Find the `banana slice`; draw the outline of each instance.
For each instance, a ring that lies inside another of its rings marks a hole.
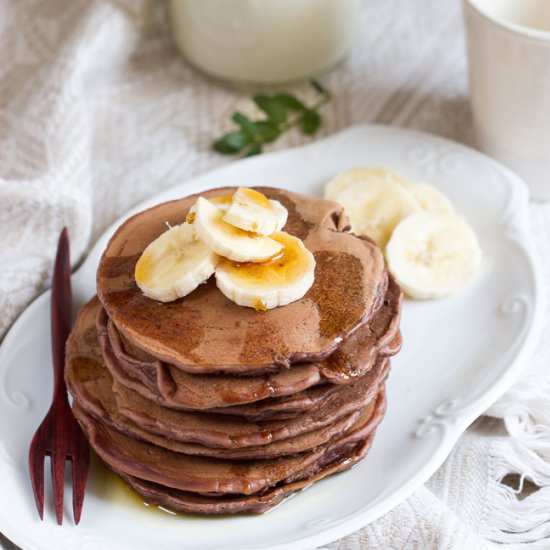
[[[223,218],[223,220],[238,228],[263,235],[270,235],[282,229],[286,223],[288,214],[286,209],[277,201],[268,199],[265,195],[253,189],[247,188],[239,187],[232,197],[232,201]]]
[[[264,262],[280,253],[283,247],[280,243],[273,239],[245,231],[235,227],[223,220],[225,212],[204,197],[199,197],[193,211],[195,215],[193,224],[200,239],[216,253],[231,260],[239,262]]]
[[[406,187],[390,179],[386,180],[377,178],[371,178],[367,180],[357,181],[349,185],[336,196],[335,200],[343,206],[350,220],[353,230],[356,234],[369,236],[383,249],[389,239],[394,229],[400,221],[412,213],[420,210],[419,204]]]
[[[315,260],[313,255],[305,246],[301,240],[285,232],[278,232],[271,237],[282,246],[282,251],[278,256],[264,263],[237,263],[222,259],[216,270],[216,283],[221,292],[229,299],[241,306],[251,307],[259,311],[263,311],[288,304],[301,298],[305,295],[314,282]]]
[[[225,212],[228,210],[233,200],[233,196],[231,195],[221,195],[210,198],[209,200],[220,209]]]
[[[218,258],[204,243],[197,239],[192,225],[186,223],[173,227],[161,235],[147,246],[140,257],[135,268],[135,279],[138,286],[147,297],[163,302],[169,302],[185,296],[194,290],[214,273]]]
[[[231,204],[232,200],[232,195],[221,195],[212,197],[208,200],[223,212],[226,212]],[[196,218],[197,202],[190,207],[186,216],[186,223],[193,224]]]
[[[355,168],[342,172],[326,184],[325,191],[325,199],[337,200],[337,196],[344,190],[352,184],[361,183],[367,185],[373,181],[382,182],[392,182],[407,186],[408,182],[398,173],[390,169],[382,167],[367,167],[363,168]]]
[[[440,211],[449,213],[453,211],[453,207],[448,198],[444,195],[434,186],[424,183],[412,183],[407,189],[417,201],[423,210]]]
[[[443,297],[461,288],[470,282],[478,270],[481,260],[481,250],[475,234],[465,220],[453,213],[425,211],[412,214],[397,226],[386,248],[386,257],[389,270],[406,293],[412,298],[426,299]]]

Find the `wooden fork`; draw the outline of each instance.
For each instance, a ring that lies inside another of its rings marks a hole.
[[[52,282],[51,307],[51,333],[54,379],[54,389],[52,403],[48,412],[33,437],[29,452],[29,470],[37,508],[41,519],[43,519],[44,501],[44,466],[45,456],[50,456],[53,492],[57,522],[60,526],[63,521],[64,481],[65,460],[69,459],[72,463],[73,516],[75,524],[79,524],[83,502],[89,463],[89,445],[72,413],[68,400],[66,386],[64,378],[65,344],[71,328],[71,297],[69,241],[67,229],[63,228],[59,238]]]

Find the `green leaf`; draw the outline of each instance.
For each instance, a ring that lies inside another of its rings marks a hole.
[[[296,97],[289,94],[278,94],[274,96],[277,100],[277,101],[283,105],[288,109],[297,111],[301,111],[306,109],[305,105],[299,100]]]
[[[279,101],[276,96],[258,95],[252,97],[259,109],[266,113],[270,121],[276,124],[280,124],[286,121],[287,117],[287,108],[284,102]]]
[[[300,123],[301,128],[304,133],[310,135],[315,133],[319,128],[321,121],[320,115],[316,111],[308,109],[306,110],[301,118]]]
[[[224,154],[233,154],[239,152],[247,145],[251,142],[251,137],[246,132],[239,130],[240,131],[229,132],[223,136],[213,144],[213,148],[218,152]]]
[[[331,93],[315,80],[309,82],[316,91],[324,96],[316,102],[313,106],[309,107],[293,95],[285,93],[278,93],[273,95],[259,94],[253,96],[253,100],[259,109],[264,112],[267,118],[255,121],[239,111],[233,113],[232,120],[239,128],[226,134],[213,143],[213,148],[221,154],[240,154],[246,156],[260,154],[263,150],[263,146],[274,141],[283,133],[298,125],[303,133],[311,135],[319,129],[321,122],[319,109],[331,99]],[[289,116],[292,112],[296,115]]]
[[[230,147],[224,142],[223,138],[219,138],[221,139],[215,141],[212,146],[213,150],[221,154],[227,155],[231,155],[236,153],[237,152],[234,148]]]
[[[239,125],[242,130],[246,133],[250,134],[250,136],[253,136],[254,130],[254,125],[255,123],[250,120],[246,115],[237,111],[232,116],[232,121]]]
[[[272,123],[268,121],[258,121],[254,123],[254,133],[255,141],[261,143],[270,143],[276,140],[280,135],[280,131],[277,126]]]
[[[254,141],[260,143],[270,143],[279,137],[280,133],[278,127],[269,121],[252,121],[245,115],[237,111],[232,117],[233,121],[241,127],[241,131],[248,135],[251,141]]]
[[[253,143],[247,150],[246,154],[243,156],[248,157],[253,156],[261,153],[262,151],[262,147],[261,145],[257,143]]]
[[[230,146],[240,150],[246,145],[250,143],[251,139],[248,133],[247,133],[242,130],[231,132],[224,136],[226,143]]]

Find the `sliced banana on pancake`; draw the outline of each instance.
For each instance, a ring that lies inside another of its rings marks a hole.
[[[140,257],[135,268],[135,279],[138,286],[147,297],[163,302],[168,302],[187,295],[208,279],[214,273],[218,260],[217,255],[198,239],[191,224],[185,223],[171,228],[161,235],[147,246]]]
[[[207,200],[209,200],[220,209],[225,212],[229,209],[233,199],[233,195],[218,195]]]
[[[356,234],[369,236],[383,249],[390,238],[394,229],[400,221],[412,213],[421,209],[418,202],[405,186],[391,179],[371,178],[367,180],[361,180],[351,183],[336,196],[336,200],[342,205],[351,222],[352,229]]]
[[[232,200],[232,195],[220,195],[207,199],[214,205],[223,212],[226,212],[231,204]],[[190,224],[193,224],[196,218],[197,203],[195,202],[189,209],[185,221]]]
[[[283,246],[274,239],[240,229],[224,221],[224,211],[205,198],[199,197],[193,210],[194,216],[193,224],[200,239],[214,252],[231,260],[239,262],[264,262],[277,255],[282,251]]]
[[[222,259],[216,270],[216,282],[219,289],[226,297],[239,305],[253,308],[259,311],[263,311],[288,304],[303,297],[314,283],[315,261],[314,256],[305,246],[301,240],[285,232],[280,232],[273,235],[272,239],[280,245],[282,250],[279,255],[264,263],[238,263]]]
[[[466,221],[454,213],[429,211],[422,211],[410,215],[397,226],[386,248],[386,256],[389,270],[406,293],[413,298],[426,299],[443,297],[465,286],[471,281],[478,270],[481,260],[481,250],[475,234]]]
[[[232,197],[232,201],[225,213],[223,220],[232,225],[243,230],[260,234],[266,236],[281,230],[286,223],[288,214],[286,209],[277,201],[268,199],[267,197],[258,191],[249,188],[239,187]]]

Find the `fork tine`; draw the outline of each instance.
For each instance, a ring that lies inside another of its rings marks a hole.
[[[64,490],[64,480],[65,458],[63,454],[54,451],[51,455],[51,464],[52,482],[53,492],[57,522],[61,526],[63,522],[63,512]]]
[[[29,470],[36,506],[41,520],[43,520],[44,506],[44,460],[45,456],[43,452],[41,452],[38,446],[37,433],[33,438],[30,448],[28,461],[29,465]]]
[[[75,524],[78,524],[80,520],[84,497],[88,471],[89,465],[89,451],[85,446],[76,456],[72,461],[72,486],[73,498],[73,515]]]

